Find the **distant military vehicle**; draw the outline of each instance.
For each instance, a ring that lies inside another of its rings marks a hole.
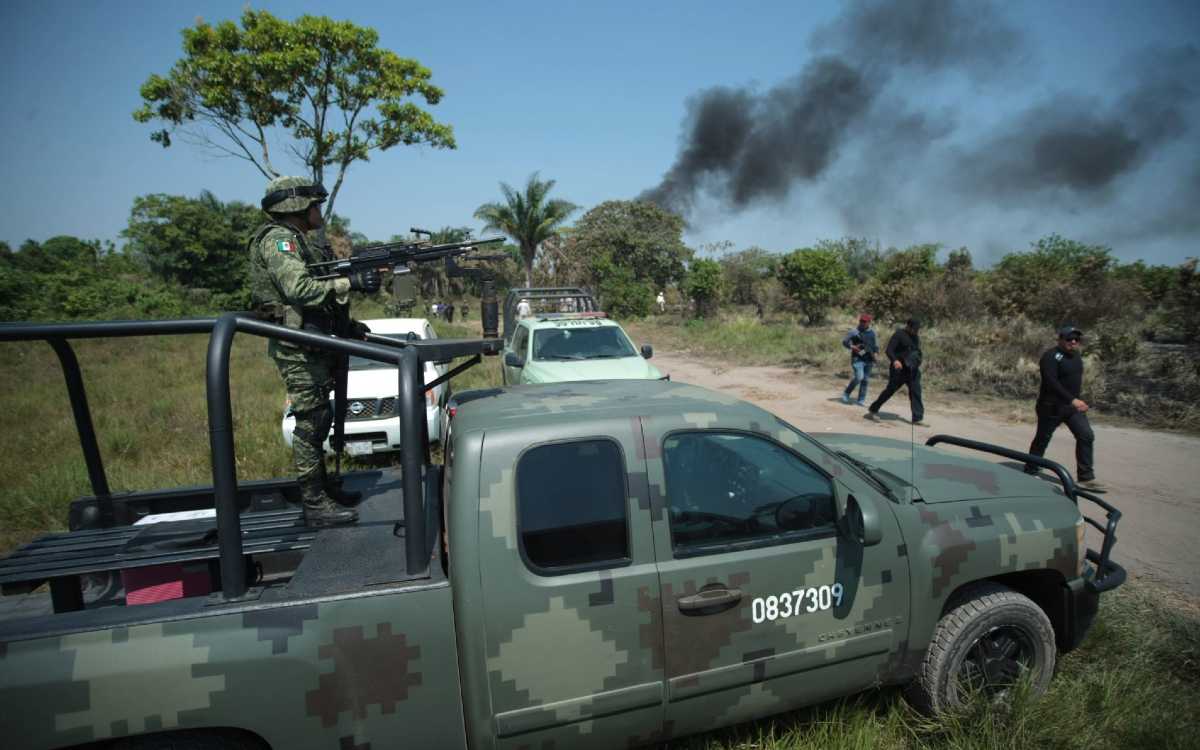
[[[121,739],[124,747],[355,748],[613,748],[653,743],[795,708],[878,685],[911,682],[916,700],[936,710],[954,705],[972,690],[1003,694],[1021,677],[1043,690],[1059,654],[1077,646],[1096,615],[1100,593],[1122,584],[1125,571],[1111,559],[1119,511],[1079,489],[1059,465],[998,447],[938,436],[926,447],[852,434],[816,440],[750,403],[683,383],[651,380],[566,383],[461,392],[443,466],[430,462],[423,413],[422,363],[499,352],[500,341],[351,342],[230,315],[213,320],[3,326],[0,340],[49,340],[62,359],[95,495],[72,503],[69,532],[44,535],[0,562],[0,726],[6,748],[58,748]],[[346,488],[364,491],[358,524],[314,531],[302,525],[294,481],[237,481],[228,377],[229,354],[235,332],[280,338],[399,365],[402,469],[348,473]],[[210,332],[207,381],[214,486],[135,493],[110,493],[69,338]],[[932,445],[946,443],[1035,463],[1058,474],[1061,486]],[[1106,511],[1104,522],[1080,514],[1081,498]],[[1085,550],[1087,524],[1099,528],[1098,549]]]

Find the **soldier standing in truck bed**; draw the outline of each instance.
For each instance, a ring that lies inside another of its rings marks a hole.
[[[346,329],[337,333],[353,338],[364,338],[368,327],[348,317],[348,291],[377,292],[381,280],[374,269],[357,272],[348,279],[318,280],[311,277],[306,265],[331,259],[329,250],[315,247],[306,240],[306,233],[324,226],[321,208],[327,194],[323,186],[303,177],[277,177],[268,184],[261,206],[271,219],[254,233],[249,243],[251,292],[254,308],[262,318],[292,328],[332,334],[338,320],[350,321]],[[293,456],[306,524],[316,527],[355,522],[358,511],[340,506],[335,499],[350,503],[358,493],[344,493],[329,480],[325,472],[323,444],[334,421],[329,397],[334,385],[335,353],[271,338],[267,348],[284,382],[295,418]]]

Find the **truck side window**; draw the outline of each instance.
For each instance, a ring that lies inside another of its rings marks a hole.
[[[724,551],[726,545],[757,546],[784,543],[799,537],[819,536],[834,532],[835,508],[831,482],[824,474],[779,445],[756,436],[724,432],[688,432],[668,435],[663,451],[667,497],[673,546],[677,553],[698,554]]]
[[[595,439],[535,447],[525,452],[519,460],[516,473],[517,491],[518,531],[523,557],[534,572],[545,575],[619,566],[629,562],[625,470],[619,447],[611,440]]]

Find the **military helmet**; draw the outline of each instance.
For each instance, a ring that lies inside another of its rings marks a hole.
[[[311,204],[323,202],[327,197],[327,192],[323,186],[309,178],[297,176],[282,176],[272,179],[268,184],[261,204],[262,210],[274,213],[292,213],[306,211]]]

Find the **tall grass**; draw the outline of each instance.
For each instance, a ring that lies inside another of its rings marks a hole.
[[[206,335],[74,341],[110,490],[118,492],[212,484],[205,390]],[[52,349],[44,342],[0,343],[0,430],[6,449],[0,453],[0,555],[46,531],[65,529],[68,505],[75,498],[92,494],[59,362]],[[281,424],[286,391],[260,337],[236,336],[230,362],[236,464],[239,480],[285,477],[292,475],[291,452],[282,440]],[[497,359],[488,358],[453,381],[455,390],[500,384]],[[472,328],[433,322],[441,337],[473,337]],[[355,312],[358,317],[384,317],[381,309],[368,304]]]
[[[80,365],[110,489],[115,492],[212,483],[204,379],[207,336],[184,336],[72,341]],[[0,454],[0,550],[6,550],[44,530],[63,528],[70,500],[91,493],[60,365],[50,346],[39,342],[3,344],[4,356],[0,358],[0,434],[6,435],[6,450]],[[287,476],[291,457],[282,440],[280,426],[285,394],[277,372],[265,353],[265,340],[244,336],[236,338],[231,355],[231,389],[239,480]]]
[[[738,750],[752,748],[766,750],[901,748],[971,749],[1086,748],[1098,750],[1144,748],[1197,748],[1197,708],[1200,704],[1200,616],[1165,605],[1171,598],[1161,591],[1140,585],[1128,585],[1104,596],[1099,618],[1081,648],[1060,658],[1056,675],[1046,695],[1038,699],[1018,690],[1010,705],[993,705],[981,699],[953,714],[933,720],[914,711],[895,688],[876,690],[784,715],[672,743],[672,750]]]

